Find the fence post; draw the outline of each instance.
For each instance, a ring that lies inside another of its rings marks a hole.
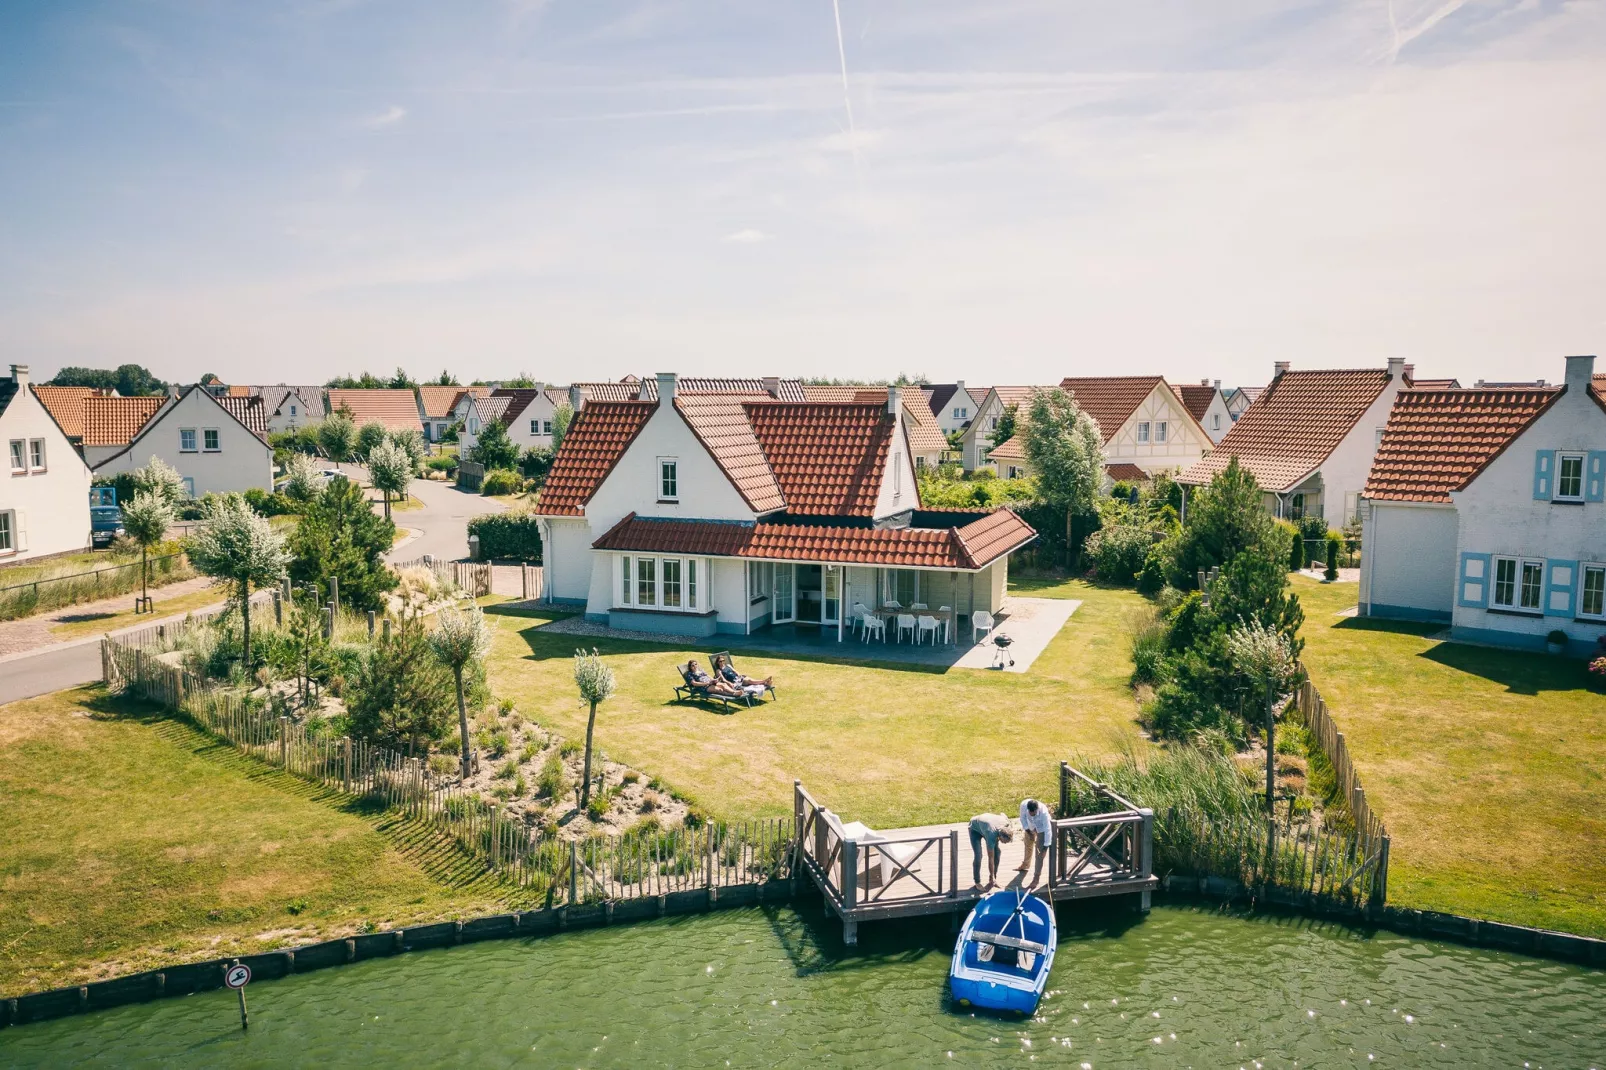
[[[331,600],[324,608],[324,616],[323,629],[325,638],[332,638],[334,629],[334,621],[335,617],[334,604]]]
[[[1390,849],[1390,838],[1386,834],[1381,837],[1378,866],[1374,886],[1374,895],[1372,906],[1374,910],[1379,910],[1386,905],[1387,884]]]
[[[857,891],[857,866],[858,842],[852,839],[844,839],[841,849],[842,887],[842,895],[844,911],[852,911],[856,905]]]
[[[576,841],[570,841],[569,896],[569,905],[574,905],[578,898],[578,850]]]
[[[1060,764],[1059,777],[1059,817],[1063,818],[1068,816],[1069,798],[1069,789],[1068,785],[1069,773],[1069,764],[1063,760]]]
[[[288,744],[289,718],[282,715],[279,719],[279,757],[281,768],[288,770]]]
[[[331,576],[329,582],[330,604],[338,615],[339,603],[339,581],[337,576]]]
[[[343,779],[343,789],[348,795],[351,791],[351,760],[352,742],[350,737],[342,737],[341,741],[342,749]]]
[[[391,638],[391,619],[387,616],[382,623],[382,638],[387,641]]]
[[[367,613],[367,623],[368,635],[371,640],[374,636],[376,627],[376,612],[370,609]]]
[[[283,622],[283,605],[281,593],[278,589],[275,589],[272,596],[275,620],[276,626],[282,626]]]
[[[1152,876],[1153,864],[1153,840],[1154,812],[1152,808],[1139,808],[1141,818],[1140,849],[1140,876],[1147,878]],[[1139,910],[1146,913],[1151,909],[1151,892],[1146,890],[1141,893]]]
[[[956,829],[949,829],[949,877],[950,883],[949,898],[957,898],[959,874],[958,858],[958,834]]]

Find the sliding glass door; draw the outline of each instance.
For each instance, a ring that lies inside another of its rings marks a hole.
[[[793,622],[796,618],[795,593],[795,564],[778,564],[774,566],[773,622],[778,623]]]

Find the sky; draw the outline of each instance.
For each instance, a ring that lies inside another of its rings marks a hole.
[[[10,3],[0,7],[0,363],[29,363],[40,380],[64,365],[139,363],[172,381],[315,382],[365,369],[488,380],[523,373],[551,383],[656,373],[881,378],[902,372],[973,384],[1033,384],[1104,372],[1261,385],[1278,359],[1300,367],[1377,367],[1400,355],[1427,377],[1560,380],[1563,354],[1606,351],[1606,2],[1599,0],[1099,0],[542,0]]]

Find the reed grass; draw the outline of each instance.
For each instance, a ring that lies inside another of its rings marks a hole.
[[[102,567],[85,569],[83,562],[75,558],[59,563],[0,571],[0,621],[20,619],[42,612],[137,591],[141,586],[141,563],[139,557],[102,557]],[[183,553],[175,548],[171,552],[151,555],[149,587],[155,588],[190,578],[196,574]]]

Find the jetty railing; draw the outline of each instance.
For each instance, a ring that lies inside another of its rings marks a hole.
[[[545,897],[547,906],[595,903],[707,890],[712,902],[720,888],[757,884],[788,878],[793,854],[792,823],[783,818],[734,823],[710,822],[670,830],[653,825],[612,835],[570,840],[534,829],[491,799],[431,774],[426,761],[366,742],[311,729],[163,661],[158,649],[106,638],[101,645],[107,687],[178,711],[203,730],[231,744],[239,752],[347,797],[362,799],[443,834],[465,854],[529,898]]]
[[[958,898],[958,831],[946,828],[930,833],[849,837],[838,815],[820,805],[798,782],[794,782],[794,819],[798,859],[793,864],[807,869],[832,905],[842,913],[871,916],[882,910],[891,910],[895,901],[898,913],[918,912],[918,905]],[[895,896],[888,892],[903,879],[913,883],[901,886]]]
[[[1060,801],[1054,825],[1055,834],[1050,861],[1051,880],[1059,884],[1076,884],[1095,879],[1105,883],[1145,879],[1152,873],[1154,821],[1153,811],[1142,808],[1101,783],[1096,782],[1064,761],[1060,765]]]

